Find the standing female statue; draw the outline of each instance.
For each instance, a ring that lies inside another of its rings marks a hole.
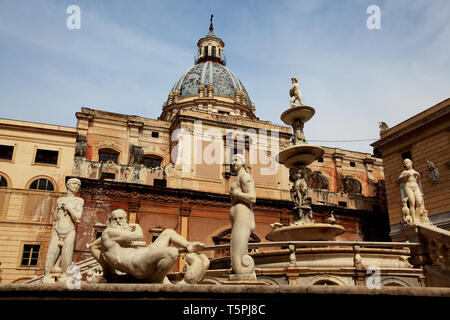
[[[429,222],[424,206],[422,194],[418,184],[418,181],[420,177],[420,174],[412,168],[412,161],[409,159],[405,159],[403,162],[405,170],[403,170],[398,179],[399,183],[404,183],[403,190],[407,200],[407,204],[409,205],[409,214],[411,217],[412,223],[416,224],[421,222],[425,223]]]
[[[232,225],[231,243],[230,248],[232,270],[235,274],[246,275],[254,275],[254,261],[248,254],[248,242],[251,234],[255,227],[254,215],[252,206],[256,201],[256,196],[254,186],[253,178],[247,171],[247,167],[245,163],[245,157],[240,154],[234,154],[232,166],[237,175],[231,186],[230,191],[232,206],[230,210],[230,217]]]

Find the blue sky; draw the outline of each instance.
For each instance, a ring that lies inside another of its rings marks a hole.
[[[346,142],[341,141],[379,138],[378,122],[383,121],[393,126],[445,99],[450,97],[450,1],[355,1],[241,1],[94,1],[0,0],[0,118],[14,119],[76,127],[75,113],[84,106],[121,113],[156,118],[160,115],[161,107],[174,83],[186,70],[192,67],[198,39],[207,34],[210,14],[214,14],[214,31],[225,43],[224,53],[227,57],[227,66],[242,80],[255,106],[259,119],[281,124],[279,117],[289,103],[290,76],[299,77],[305,104],[313,106],[317,113],[305,126],[305,134],[308,141],[319,145],[371,153],[370,141]],[[66,8],[73,3],[81,8],[81,30],[69,30],[66,26]],[[381,30],[368,30],[366,23],[369,16],[365,10],[372,4],[380,6]]]

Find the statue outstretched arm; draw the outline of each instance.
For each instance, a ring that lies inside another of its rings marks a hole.
[[[134,241],[141,240],[143,237],[143,232],[141,227],[137,224],[131,224],[126,228],[108,228],[103,232],[108,234],[108,235],[111,240],[120,242],[125,241]]]

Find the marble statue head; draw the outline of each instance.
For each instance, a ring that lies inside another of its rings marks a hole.
[[[408,159],[404,159],[403,164],[404,162],[404,167],[409,170],[410,169],[411,169],[413,164],[412,160],[411,160],[407,158]]]
[[[67,189],[74,193],[78,192],[80,188],[81,184],[81,181],[77,178],[70,178],[66,183],[66,185]]]
[[[244,155],[240,154],[234,154],[232,159],[233,161],[232,163],[233,169],[236,173],[242,166],[248,173],[248,167],[246,164],[246,160]]]
[[[109,225],[112,227],[125,227],[128,225],[127,218],[127,214],[124,210],[120,209],[116,209],[111,212],[109,218]]]

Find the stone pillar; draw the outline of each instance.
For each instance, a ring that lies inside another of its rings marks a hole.
[[[189,241],[191,240],[188,237],[189,218],[191,213],[191,204],[185,199],[184,198],[180,204],[180,208],[179,223],[179,231],[178,233],[184,238]],[[178,269],[177,267],[178,272],[182,272],[184,268],[186,260],[186,258],[185,254],[181,254],[179,258]]]

